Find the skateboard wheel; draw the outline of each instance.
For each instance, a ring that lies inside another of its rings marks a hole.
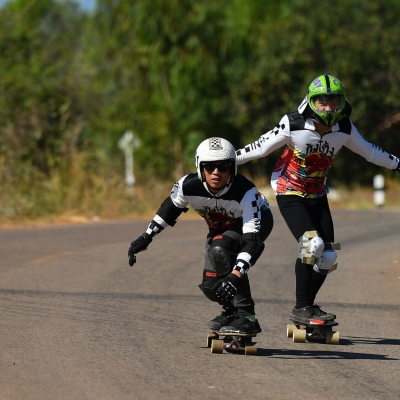
[[[332,332],[327,332],[327,336],[326,341],[327,344],[332,344],[337,345],[339,344],[339,340],[340,336],[338,331],[335,332],[331,331]]]
[[[293,331],[298,328],[296,326],[292,324],[288,324],[287,327],[287,337],[289,338],[293,337]]]
[[[207,336],[207,347],[210,348],[212,343],[212,340],[217,340],[219,338],[217,334],[215,333],[209,333]]]
[[[245,355],[249,355],[256,356],[257,354],[257,343],[251,343],[253,344],[246,345],[245,348]]]
[[[223,353],[224,345],[224,341],[222,340],[217,340],[213,339],[211,343],[211,353],[219,353],[219,354]]]
[[[307,334],[305,329],[295,329],[293,332],[293,342],[296,343],[305,343],[306,339],[306,334]]]

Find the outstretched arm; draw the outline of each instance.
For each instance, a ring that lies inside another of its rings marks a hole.
[[[158,234],[168,226],[174,226],[178,217],[179,217],[182,212],[185,212],[189,209],[176,207],[169,196],[167,197],[160,207],[155,216],[148,226],[147,230],[140,236],[136,240],[132,241],[128,251],[128,257],[129,265],[132,266],[136,261],[136,254],[142,251],[147,250],[148,246],[152,241],[154,236]]]
[[[277,126],[263,135],[257,140],[236,151],[237,164],[240,165],[252,160],[266,156],[277,149],[288,143],[290,139],[290,128],[288,116],[286,114]]]
[[[400,160],[396,168],[392,170],[395,172],[400,172]]]
[[[349,141],[344,145],[349,148],[349,149],[365,158],[369,162],[399,172],[399,158],[385,151],[378,146],[369,142],[363,138],[354,125],[352,125],[352,129]]]

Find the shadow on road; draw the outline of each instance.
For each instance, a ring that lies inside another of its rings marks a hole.
[[[351,344],[365,344],[394,345],[400,345],[400,340],[398,339],[380,338],[376,338],[356,337],[348,337],[347,343],[348,341],[350,345]],[[344,342],[346,341],[345,339]]]
[[[309,358],[318,359],[341,359],[358,360],[356,359],[365,360],[386,360],[390,361],[399,359],[395,358],[392,358],[385,355],[364,353],[354,353],[338,351],[319,351],[315,350],[311,351],[303,350],[268,349],[262,348],[258,348],[257,355],[259,357],[289,358],[294,359],[311,359]],[[223,350],[225,354],[245,355],[244,351]],[[199,348],[208,349],[205,346]]]
[[[264,349],[258,348],[258,356],[266,356],[278,358],[303,358],[326,359],[343,359],[378,360],[398,360],[398,359],[379,354],[359,353],[336,351],[318,351],[296,350],[272,349]]]

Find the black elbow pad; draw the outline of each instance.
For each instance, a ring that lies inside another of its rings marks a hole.
[[[157,213],[169,226],[174,226],[176,222],[176,219],[180,216],[182,212],[187,212],[189,208],[180,208],[176,206],[175,205],[172,201],[170,197],[167,197],[161,205]]]

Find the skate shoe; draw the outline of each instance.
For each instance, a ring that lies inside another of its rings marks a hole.
[[[219,331],[223,326],[228,325],[230,324],[233,319],[237,318],[237,313],[232,310],[228,309],[227,307],[223,307],[224,311],[213,319],[207,324],[213,331]]]
[[[248,334],[256,334],[262,332],[262,330],[257,320],[254,321],[256,322],[250,321],[248,318],[239,316],[231,322],[230,325],[224,326],[221,328],[221,332],[235,333]]]
[[[295,306],[292,310],[289,319],[295,322],[299,322],[310,323],[311,318],[312,319],[316,319],[312,317],[314,317],[314,311],[312,307],[311,306],[308,306],[297,309]]]
[[[331,313],[328,313],[322,310],[319,305],[313,304],[315,305],[311,306],[312,309],[314,313],[314,319],[319,319],[327,321],[336,319],[336,315]]]

